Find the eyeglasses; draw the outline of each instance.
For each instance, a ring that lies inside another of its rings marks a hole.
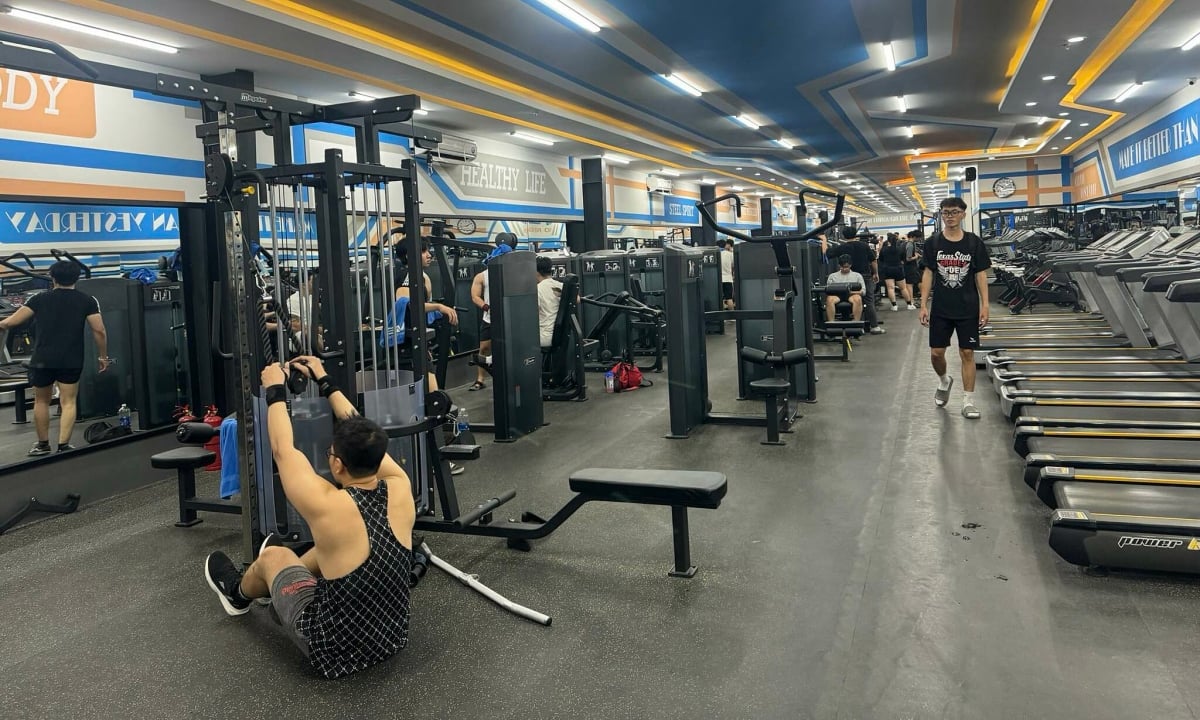
[[[960,216],[965,215],[965,211],[958,209],[952,210],[942,210],[942,215],[946,217],[956,217]]]

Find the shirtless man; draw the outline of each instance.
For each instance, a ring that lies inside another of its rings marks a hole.
[[[388,437],[380,425],[360,416],[344,394],[332,385],[319,359],[301,356],[291,366],[308,374],[329,401],[337,419],[327,460],[336,485],[316,474],[308,458],[294,447],[292,424],[286,405],[285,372],[279,364],[268,365],[260,375],[268,406],[267,423],[273,458],[286,495],[312,531],[315,546],[301,557],[268,536],[256,561],[242,574],[224,552],[213,552],[205,562],[205,578],[229,616],[246,615],[254,599],[268,597],[280,623],[319,673],[329,679],[346,676],[389,658],[408,643],[409,581],[415,508],[408,476],[387,453]]]

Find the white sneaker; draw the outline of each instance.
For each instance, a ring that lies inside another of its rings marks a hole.
[[[912,304],[908,304],[907,307],[908,310],[915,310],[917,309],[915,305]]]
[[[891,308],[893,312],[895,312],[899,310],[898,305],[893,303]]]
[[[869,329],[870,334],[877,335],[886,333],[886,329],[881,326],[876,326]]]

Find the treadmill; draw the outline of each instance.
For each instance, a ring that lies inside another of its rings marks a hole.
[[[1109,261],[1141,258],[1171,241],[1171,237],[1162,227],[1149,230],[1130,233],[1099,253],[1086,251],[1050,259],[1051,267],[1059,271],[1067,272],[1084,296],[1089,307],[1099,309],[1110,324],[1112,331],[1096,330],[1069,337],[1062,337],[1051,331],[1039,333],[1035,327],[1030,327],[1029,332],[986,336],[981,336],[980,349],[986,352],[991,350],[1017,348],[1098,347],[1106,348],[1147,347],[1150,343],[1138,317],[1129,313],[1126,307],[1120,305],[1114,306],[1106,294],[1110,284],[1099,282],[1094,269],[1098,264]]]
[[[1060,557],[1074,565],[1179,573],[1200,573],[1200,489],[1184,486],[1151,486],[1111,485],[1093,482],[1059,482],[1054,489],[1058,509],[1053,513],[1049,544]]]

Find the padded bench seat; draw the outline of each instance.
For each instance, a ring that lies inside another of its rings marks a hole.
[[[197,515],[197,511],[235,514],[241,514],[241,503],[219,499],[204,499],[196,496],[196,470],[211,464],[216,458],[216,453],[199,446],[189,445],[151,455],[150,465],[156,469],[175,470],[177,474],[179,520],[174,524],[178,527],[191,527],[201,522]]]
[[[589,468],[572,473],[569,480],[570,488],[578,494],[574,500],[556,516],[559,522],[581,505],[590,501],[619,502],[670,506],[672,510],[672,528],[675,564],[669,575],[675,577],[689,578],[695,575],[697,568],[690,563],[690,542],[687,513],[687,507],[717,509],[727,491],[727,478],[723,473],[704,471]]]
[[[599,501],[645,504],[676,505],[716,510],[727,491],[727,479],[723,473],[700,471],[587,468],[572,474],[569,480],[571,490],[591,497]]]

